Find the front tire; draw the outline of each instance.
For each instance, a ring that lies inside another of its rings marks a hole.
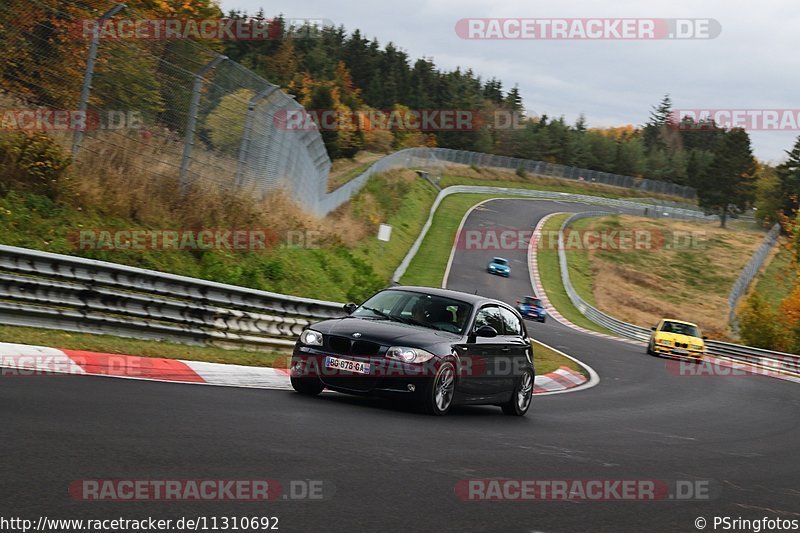
[[[503,413],[510,416],[525,416],[530,406],[532,399],[534,380],[533,372],[527,369],[520,378],[509,401],[501,406]]]
[[[315,396],[321,393],[324,388],[324,386],[318,378],[310,378],[306,377],[302,378],[291,377],[291,384],[295,391],[301,394],[309,396]]]
[[[455,390],[456,372],[454,364],[449,361],[444,361],[438,370],[432,381],[425,391],[421,406],[426,413],[436,416],[442,416],[448,413],[452,406]]]

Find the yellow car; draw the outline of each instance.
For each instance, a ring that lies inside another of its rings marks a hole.
[[[705,351],[705,340],[696,324],[673,319],[662,319],[657,326],[651,328],[653,332],[650,338],[647,349],[648,354],[698,361],[702,361]]]

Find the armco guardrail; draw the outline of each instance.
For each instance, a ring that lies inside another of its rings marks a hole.
[[[27,326],[196,344],[242,344],[278,347],[291,345],[304,327],[314,320],[344,316],[341,304],[277,294],[105,262],[14,247],[0,245],[0,324]],[[567,195],[545,191],[527,191],[486,187],[459,186],[446,189],[436,200],[436,207],[446,195],[458,192],[493,192],[567,201],[595,201],[610,205],[632,207],[636,203],[579,195]],[[426,156],[426,151],[410,150],[386,158],[385,167],[413,164]],[[413,254],[408,256],[400,268],[405,269]],[[418,249],[423,234],[413,248]]]
[[[196,344],[244,344],[278,347],[292,345],[296,337],[311,320],[344,316],[341,304],[277,294],[105,262],[0,245],[0,324],[27,326]]]
[[[558,252],[562,283],[571,301],[579,311],[591,321],[618,335],[646,343],[649,339],[651,333],[650,329],[621,321],[595,308],[585,301],[575,290],[570,280],[564,243],[564,232],[574,221],[584,218],[605,215],[609,212],[594,211],[575,214],[564,221],[559,232]],[[767,371],[787,372],[794,374],[800,373],[800,356],[796,355],[718,341],[710,340],[706,342],[708,354],[726,358],[756,366]]]

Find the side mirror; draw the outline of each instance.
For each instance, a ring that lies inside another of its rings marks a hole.
[[[650,328],[652,332],[653,331],[656,331],[656,326],[654,326]]]
[[[707,336],[703,336],[702,339],[704,340],[708,340],[708,337]]]
[[[475,335],[478,337],[482,337],[491,338],[495,337],[499,334],[496,329],[488,325],[484,325],[475,331]]]
[[[357,308],[358,306],[354,303],[348,303],[343,306],[344,311],[349,315],[353,313]]]

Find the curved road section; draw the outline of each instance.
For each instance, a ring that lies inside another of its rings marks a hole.
[[[141,519],[152,517],[172,521],[203,518],[208,527],[216,519],[277,517],[280,531],[694,531],[698,525],[712,532],[715,519],[800,520],[800,391],[795,384],[758,376],[682,376],[670,371],[666,361],[646,356],[639,347],[574,332],[551,319],[545,324],[529,324],[533,336],[590,364],[603,378],[597,387],[576,393],[536,398],[528,417],[512,420],[491,407],[460,408],[446,418],[423,417],[407,407],[339,395],[306,398],[288,392],[205,387],[74,376],[3,376],[0,380],[0,452],[4,457],[0,487],[0,518]],[[457,249],[447,286],[511,301],[530,293],[525,248],[516,251]],[[107,480],[144,480],[151,496],[157,483],[184,480],[271,480],[269,498],[247,498],[235,492],[195,499],[122,498],[130,493],[110,489],[103,501],[88,501]],[[548,212],[592,209],[588,206],[524,200],[494,200],[471,212],[464,229],[530,230]],[[484,267],[493,255],[506,255],[514,269],[508,279],[488,275]]]

